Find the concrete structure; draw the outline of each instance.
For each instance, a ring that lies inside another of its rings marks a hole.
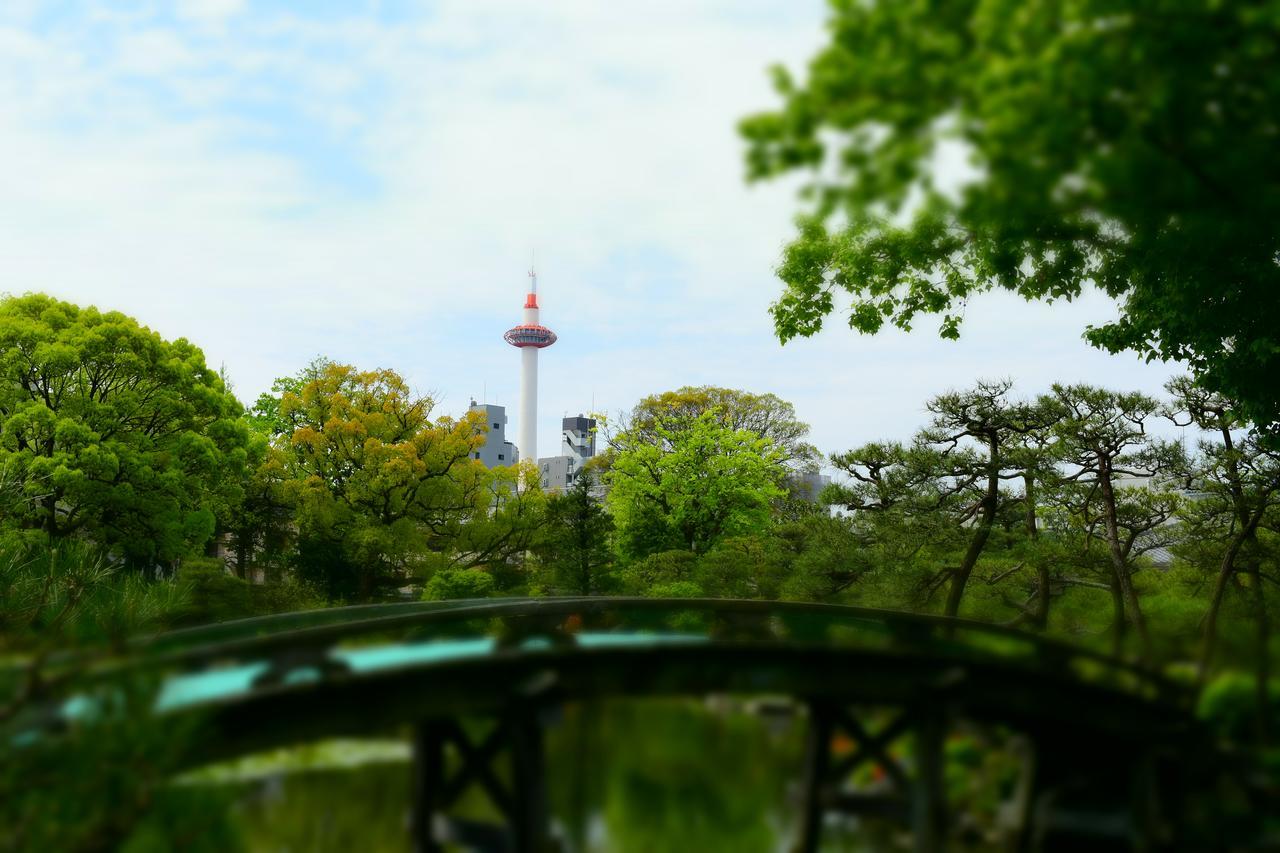
[[[530,287],[523,309],[523,322],[504,333],[504,339],[511,345],[521,349],[522,365],[518,442],[518,450],[526,458],[537,459],[537,375],[538,351],[555,343],[557,339],[554,332],[539,324],[539,309],[536,290],[536,271],[530,270]]]
[[[539,471],[542,489],[548,492],[559,492],[571,487],[577,473],[581,470],[580,466],[576,466],[574,456],[563,456],[545,457],[538,460]]]
[[[507,418],[504,407],[490,404],[477,404],[473,398],[470,402],[469,411],[483,413],[489,430],[485,433],[485,444],[474,454],[474,458],[480,460],[488,468],[510,465],[518,461],[518,451],[514,444],[506,439]]]
[[[562,420],[562,442],[561,455],[577,457],[583,463],[595,455],[595,437],[596,423],[595,419],[586,417],[580,413],[575,417],[567,417]]]
[[[560,456],[540,458],[538,464],[542,488],[546,491],[561,491],[572,487],[586,462],[595,455],[595,436],[596,420],[580,415],[562,419],[562,446]]]
[[[832,481],[830,476],[815,472],[801,472],[788,475],[788,483],[789,489],[796,497],[816,503],[822,492]]]

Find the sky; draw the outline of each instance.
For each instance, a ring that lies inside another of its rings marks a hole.
[[[501,337],[519,318],[531,260],[536,256],[542,319],[560,338],[540,355],[539,455],[558,453],[559,419],[566,414],[625,411],[644,395],[687,385],[711,384],[774,393],[793,404],[826,454],[881,438],[905,438],[924,422],[927,398],[984,378],[1010,377],[1027,396],[1061,380],[1157,393],[1175,367],[1093,350],[1080,339],[1084,327],[1114,318],[1116,306],[1099,294],[1048,306],[994,293],[970,302],[960,342],[941,341],[927,319],[910,333],[854,334],[837,315],[815,338],[778,344],[767,309],[782,291],[774,272],[798,209],[794,184],[746,186],[737,120],[777,104],[766,71],[775,62],[799,69],[823,42],[824,0],[653,0],[640,6],[585,0],[308,0],[181,0],[173,2],[3,0],[0,17],[0,292],[44,291],[74,302],[124,311],[167,338],[184,337],[202,346],[210,365],[224,367],[244,402],[319,355],[365,368],[390,367],[438,401],[437,413],[459,415],[472,397],[507,406],[514,436],[520,357]]]

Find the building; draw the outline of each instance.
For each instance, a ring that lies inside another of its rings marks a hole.
[[[596,421],[581,414],[575,417],[565,417],[562,422],[562,439],[561,454],[557,456],[540,458],[538,462],[541,484],[544,491],[560,491],[571,488],[587,462],[595,455],[596,439]]]
[[[788,491],[795,497],[815,503],[819,503],[821,494],[832,481],[831,477],[817,472],[798,472],[790,474],[787,478]]]
[[[574,417],[565,417],[562,422],[562,445],[561,454],[565,456],[575,456],[583,463],[595,455],[596,441],[596,419],[584,417],[581,413]]]
[[[474,458],[481,461],[488,468],[510,465],[518,461],[518,451],[515,445],[506,439],[507,418],[504,407],[490,404],[478,404],[472,399],[468,411],[483,414],[489,430],[484,434],[485,444],[474,453]]]

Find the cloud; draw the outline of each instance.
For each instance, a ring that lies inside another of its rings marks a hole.
[[[926,396],[978,376],[1013,375],[1037,386],[1071,371],[1153,391],[1167,369],[1092,351],[1078,339],[1084,323],[1105,320],[1114,309],[1101,297],[1052,308],[1001,297],[975,300],[962,343],[937,342],[930,329],[865,338],[847,332],[838,316],[817,339],[778,346],[766,310],[780,289],[772,273],[796,210],[790,186],[744,187],[736,121],[773,103],[764,68],[774,61],[800,64],[822,40],[822,0],[654,2],[638,12],[588,0],[535,4],[519,2],[247,4],[206,0],[164,10],[90,3],[49,15],[32,10],[0,18],[0,155],[10,166],[0,185],[0,253],[6,260],[0,291],[39,289],[132,313],[169,337],[188,336],[229,370],[245,400],[316,355],[400,369],[420,388],[440,391],[450,411],[487,387],[490,401],[516,402],[519,362],[500,334],[516,321],[531,249],[538,253],[546,321],[561,337],[542,357],[542,453],[552,453],[561,413],[629,407],[640,395],[684,384],[710,383],[769,390],[794,401],[826,450],[912,428]]]
[[[220,25],[226,22],[230,18],[243,12],[246,6],[245,0],[180,0],[177,5],[177,13],[180,18],[206,25]]]

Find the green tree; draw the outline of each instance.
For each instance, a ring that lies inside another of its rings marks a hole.
[[[1198,499],[1189,502],[1180,515],[1186,530],[1184,551],[1197,563],[1213,573],[1214,580],[1207,609],[1201,626],[1202,638],[1198,668],[1201,684],[1206,684],[1218,642],[1218,622],[1228,589],[1239,581],[1238,571],[1248,576],[1247,592],[1252,609],[1256,640],[1253,650],[1257,704],[1259,708],[1267,707],[1270,675],[1270,625],[1264,586],[1264,566],[1269,555],[1258,534],[1264,518],[1280,506],[1280,454],[1263,445],[1255,431],[1248,430],[1230,400],[1199,387],[1187,377],[1177,377],[1165,385],[1174,398],[1169,414],[1179,425],[1194,425],[1204,433],[1192,471],[1191,486]],[[1267,714],[1258,714],[1259,736],[1264,744],[1269,738]]]
[[[852,534],[863,543],[862,555],[872,555],[873,572],[885,581],[875,603],[921,608],[956,574],[956,561],[969,537],[965,519],[971,519],[976,506],[974,490],[981,477],[980,462],[970,449],[947,454],[918,441],[906,446],[898,442],[873,442],[831,457],[832,464],[849,478],[846,482],[834,484],[825,491],[823,499],[847,511]]]
[[[120,313],[80,307],[38,294],[0,300],[0,465],[23,483],[23,499],[15,514],[18,525],[43,531],[54,540],[82,533],[148,571],[204,547],[215,533],[215,511],[227,505],[246,460],[247,430],[239,419],[240,407],[216,372],[207,367],[202,352],[184,339],[169,342]]]
[[[319,379],[335,363],[323,356],[317,356],[295,375],[277,378],[273,381],[269,391],[261,393],[251,408],[243,415],[256,432],[273,439],[291,432],[294,424],[281,413],[281,405],[285,394],[301,395],[302,390],[306,385]]]
[[[544,525],[540,532],[535,549],[542,567],[546,570],[550,589],[558,593],[581,595],[599,594],[611,591],[614,556],[612,538],[614,527],[613,520],[595,494],[595,474],[589,466],[584,469],[570,489],[547,499]]]
[[[780,339],[815,333],[843,295],[852,298],[848,322],[859,331],[873,334],[887,322],[908,329],[921,314],[940,314],[942,336],[957,337],[964,305],[972,295],[998,287],[1032,299],[1071,299],[1092,283],[1123,304],[1118,320],[1086,331],[1088,341],[1114,352],[1129,349],[1151,358],[1184,360],[1207,387],[1237,400],[1245,416],[1272,433],[1280,426],[1280,233],[1272,226],[1280,212],[1280,171],[1274,117],[1280,113],[1280,18],[1269,3],[1229,2],[1157,6],[1139,1],[1066,3],[1050,0],[959,0],[947,3],[832,0],[828,43],[811,61],[804,81],[779,68],[773,75],[783,105],[742,122],[749,178],[759,180],[805,170],[814,176],[803,193],[812,202],[778,269],[786,288],[772,310]],[[936,166],[940,157],[969,158],[974,177],[960,188],[939,185]]]
[[[700,558],[693,575],[704,597],[777,600],[789,575],[793,555],[783,541],[771,535],[751,535],[725,538]]]
[[[1111,574],[1111,592],[1115,609],[1114,650],[1119,655],[1127,623],[1132,623],[1138,637],[1142,660],[1151,663],[1154,650],[1133,577],[1136,558],[1158,544],[1151,534],[1171,519],[1179,504],[1175,495],[1161,489],[1162,481],[1186,472],[1182,447],[1152,438],[1146,431],[1147,424],[1162,407],[1155,399],[1136,393],[1119,393],[1083,385],[1055,385],[1052,396],[1043,399],[1043,405],[1060,416],[1055,428],[1059,457],[1070,470],[1064,477],[1066,487],[1060,492],[1086,537],[1085,542],[1096,539],[1104,546]]]
[[[721,425],[735,431],[744,430],[769,440],[777,452],[778,463],[796,471],[816,470],[820,455],[817,448],[807,442],[809,426],[799,420],[792,405],[772,394],[757,394],[741,390],[709,386],[686,386],[679,389],[645,397],[633,409],[624,428],[637,439],[657,444],[664,442],[659,427],[669,432],[678,429],[678,424],[693,424],[700,415],[711,412]]]
[[[978,383],[964,391],[941,394],[924,405],[934,418],[915,441],[940,450],[941,474],[963,498],[950,504],[957,524],[965,527],[969,539],[948,583],[945,616],[958,616],[966,585],[987,544],[1000,512],[1013,503],[1028,502],[1027,531],[1034,538],[1034,478],[1037,470],[1043,470],[1044,460],[1036,453],[1029,452],[1029,447],[1047,432],[1057,413],[1049,407],[1011,400],[1009,393],[1012,387],[1010,380]],[[1020,480],[1026,492],[1015,494],[1002,487],[1010,480]],[[1047,596],[1041,595],[1042,606],[1047,606]]]
[[[712,410],[693,417],[658,415],[639,432],[623,431],[611,439],[611,458],[606,476],[609,485],[608,504],[618,526],[622,551],[634,557],[680,548],[703,554],[722,537],[759,532],[768,526],[772,502],[783,495],[781,484],[786,469],[781,465],[782,454],[769,439],[747,430],[736,430],[724,425]]]
[[[259,431],[262,427],[261,422],[251,422],[251,431],[247,448],[247,463],[241,474],[233,496],[220,520],[233,558],[232,566],[240,579],[249,579],[251,567],[262,568],[268,580],[278,579],[294,535],[292,508],[283,488],[286,457],[280,448],[271,443],[270,437]]]
[[[1186,513],[1199,543],[1209,540],[1221,545],[1213,590],[1203,626],[1204,640],[1200,661],[1200,678],[1206,677],[1213,655],[1218,614],[1227,588],[1241,562],[1252,575],[1261,571],[1258,537],[1259,524],[1271,509],[1280,504],[1280,454],[1261,445],[1255,432],[1247,431],[1234,405],[1221,395],[1204,390],[1187,377],[1177,377],[1165,385],[1175,400],[1168,414],[1180,425],[1196,427],[1208,436],[1202,439],[1190,482],[1198,498]],[[1254,587],[1261,590],[1261,578],[1255,576]]]
[[[1054,413],[1045,407],[1018,403],[1008,399],[1013,382],[1003,381],[979,382],[971,389],[939,395],[927,403],[926,408],[933,416],[931,423],[918,439],[921,443],[940,449],[938,459],[945,467],[940,472],[957,492],[970,492],[972,499],[952,502],[957,522],[969,531],[968,542],[958,564],[951,573],[944,614],[953,617],[958,615],[966,585],[988,542],[1003,502],[1019,500],[1001,489],[1003,482],[1016,479],[1025,481],[1024,455],[1017,452],[1027,436],[1045,431],[1054,418]]]
[[[300,564],[319,575],[331,597],[354,596],[365,601],[387,584],[405,580],[432,543],[440,551],[455,537],[458,521],[486,514],[493,497],[487,470],[471,456],[480,442],[480,428],[474,417],[430,419],[433,400],[413,394],[400,376],[389,370],[361,371],[346,365],[327,364],[318,377],[283,395],[278,414],[288,429],[276,440],[285,455],[283,488],[296,508]]]

